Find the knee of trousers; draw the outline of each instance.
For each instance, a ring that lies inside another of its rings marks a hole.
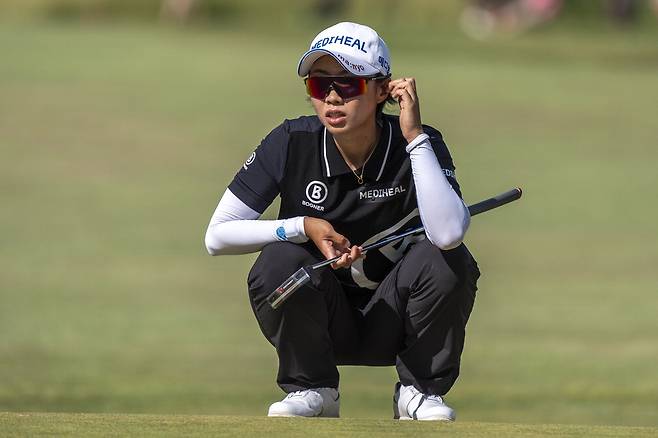
[[[276,242],[267,245],[262,249],[260,254],[249,273],[248,278],[248,288],[252,299],[264,298],[264,294],[268,295],[277,287],[291,275],[303,266],[314,263],[317,259],[305,246],[288,242]]]
[[[459,278],[447,263],[441,250],[426,239],[415,244],[400,262],[397,278],[397,282],[398,290],[409,290],[412,297],[415,292],[423,290],[424,295],[429,294],[437,296],[444,296],[453,292],[456,288],[459,282]]]

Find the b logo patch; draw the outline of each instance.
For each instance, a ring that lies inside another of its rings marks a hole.
[[[328,193],[327,186],[323,182],[317,181],[311,181],[306,188],[306,196],[309,201],[313,203],[318,204],[324,202],[327,197]]]
[[[243,163],[243,167],[246,171],[247,170],[248,166],[254,162],[256,156],[256,152],[254,151],[248,158],[244,164]]]

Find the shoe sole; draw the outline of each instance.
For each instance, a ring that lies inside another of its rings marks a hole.
[[[427,418],[415,420],[417,421],[438,421],[453,422],[456,420],[446,417],[438,417],[434,418]],[[413,417],[407,417],[403,416],[398,418],[393,418],[395,419],[405,421],[414,421]]]
[[[268,417],[292,418],[341,418],[338,416],[324,416],[320,415],[316,416],[308,416],[294,415],[274,414],[268,414]]]
[[[283,417],[290,418],[294,417],[305,418],[339,418],[339,415],[322,415],[322,413],[316,416],[305,416],[301,415],[285,414],[280,414],[276,413],[274,414],[268,413],[267,417]]]

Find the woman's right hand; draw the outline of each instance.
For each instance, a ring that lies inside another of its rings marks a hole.
[[[304,228],[306,236],[315,243],[316,246],[327,259],[338,256],[342,257],[336,262],[331,264],[333,269],[348,267],[356,260],[362,256],[362,251],[361,247],[356,246],[351,246],[348,239],[335,231],[332,225],[328,221],[318,218],[304,217]]]

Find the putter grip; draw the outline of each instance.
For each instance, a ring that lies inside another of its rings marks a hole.
[[[514,201],[518,199],[522,196],[522,189],[518,187],[503,193],[491,198],[485,200],[472,205],[468,207],[471,217],[479,214],[501,206]]]

